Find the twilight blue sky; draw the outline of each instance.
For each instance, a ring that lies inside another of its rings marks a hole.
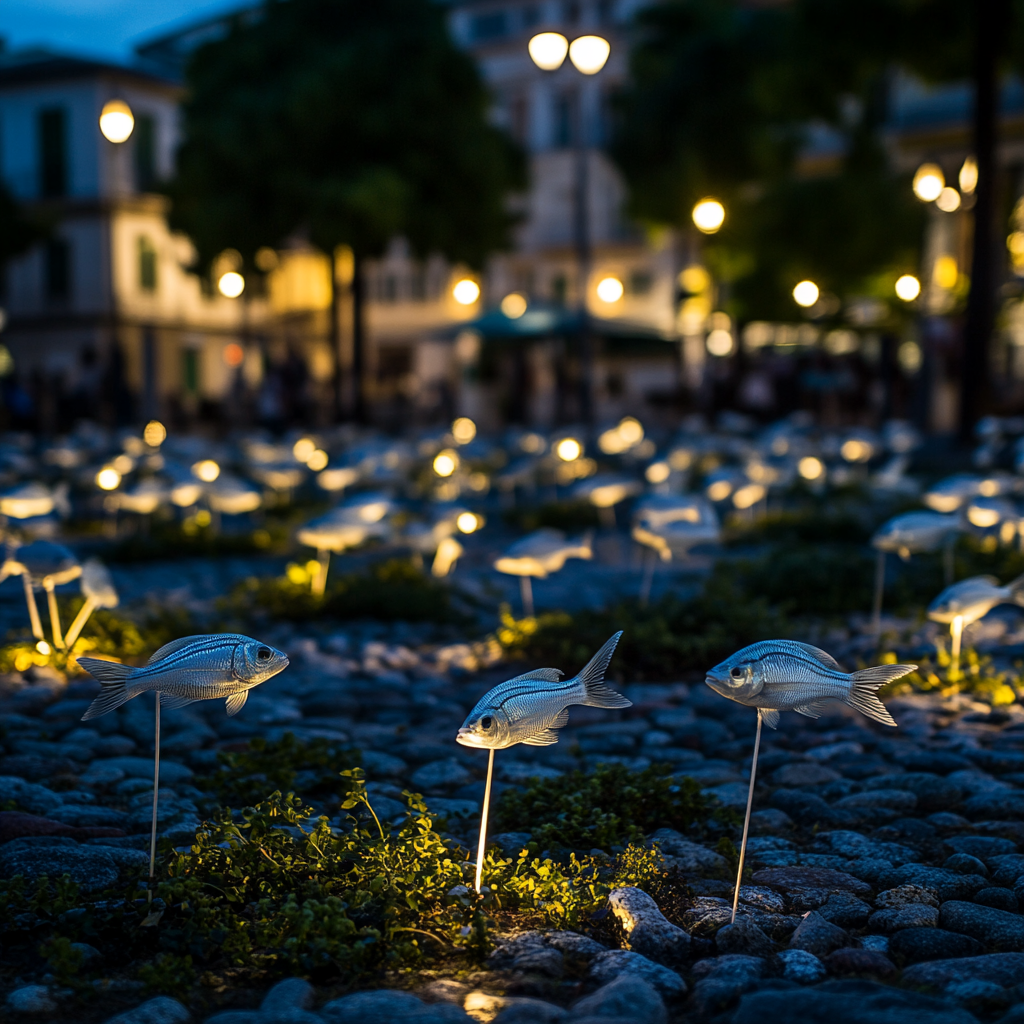
[[[0,0],[0,37],[4,37],[9,49],[38,45],[79,54],[124,60],[130,58],[133,44],[162,32],[204,17],[243,6],[243,0]]]

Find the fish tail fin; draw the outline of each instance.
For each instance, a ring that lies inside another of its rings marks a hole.
[[[1024,605],[1024,573],[1006,584],[1011,593],[1014,601],[1019,604]]]
[[[851,687],[849,694],[844,698],[845,703],[859,711],[868,717],[883,724],[895,727],[896,723],[877,695],[877,690],[882,686],[911,672],[916,670],[917,666],[908,664],[891,664],[874,666],[852,673],[850,677]]]
[[[581,703],[588,706],[610,709],[630,707],[633,703],[622,695],[614,691],[604,680],[604,676],[622,633],[621,630],[612,636],[592,658],[576,678],[584,691],[585,697]]]
[[[101,682],[102,689],[82,717],[83,721],[101,716],[119,707],[131,698],[126,685],[134,670],[131,666],[101,659],[84,657],[77,659],[80,666]]]

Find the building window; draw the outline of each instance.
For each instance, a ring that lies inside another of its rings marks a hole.
[[[501,38],[507,34],[507,18],[504,10],[477,15],[471,20],[471,35],[474,42],[485,42]]]
[[[153,293],[157,290],[157,253],[150,239],[145,236],[139,236],[138,243],[139,286],[142,291]]]
[[[71,289],[70,258],[70,244],[64,239],[54,238],[47,242],[45,248],[45,290],[47,298],[51,300],[65,300],[69,298]]]
[[[199,351],[193,348],[186,348],[183,352],[183,362],[182,369],[184,390],[191,395],[198,395],[199,385]]]
[[[515,140],[521,144],[526,144],[528,137],[528,101],[526,96],[519,95],[512,99],[509,106],[509,127],[510,133]]]
[[[581,14],[580,3],[576,0],[566,0],[563,6],[564,20],[568,25],[574,25],[580,20]]]
[[[535,4],[531,4],[524,9],[522,13],[522,24],[525,29],[529,29],[537,25],[541,19],[541,12],[539,6]]]
[[[155,121],[153,115],[143,114],[136,117],[134,132],[134,156],[136,189],[140,192],[149,192],[154,190],[157,183],[155,157]]]
[[[62,108],[54,108],[39,111],[39,145],[40,193],[43,198],[61,197],[67,194],[67,120],[66,111]]]

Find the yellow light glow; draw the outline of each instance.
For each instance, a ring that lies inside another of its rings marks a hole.
[[[697,265],[692,265],[682,270],[678,277],[678,283],[687,293],[697,294],[706,290],[711,284],[710,275],[704,267]]]
[[[1018,231],[1013,231],[1007,238],[1007,247],[1013,256],[1018,257],[1024,256],[1024,232]]]
[[[205,509],[201,509],[196,512],[194,519],[196,525],[202,528],[209,526],[212,521],[212,516],[209,510]]]
[[[624,289],[622,282],[617,278],[610,276],[601,280],[598,284],[596,289],[598,297],[601,301],[611,304],[619,301],[623,297]]]
[[[727,356],[732,352],[734,345],[733,337],[730,331],[720,328],[716,328],[709,333],[706,340],[706,348],[711,355],[719,357],[723,357]]]
[[[456,525],[460,532],[466,534],[470,534],[479,529],[481,522],[478,516],[471,512],[463,512],[456,518]]]
[[[1000,515],[998,510],[972,505],[967,509],[967,517],[971,524],[979,528],[989,528],[996,525],[1000,519]]]
[[[973,157],[967,157],[964,162],[959,172],[958,180],[961,190],[965,194],[972,194],[977,186],[978,178],[978,169],[976,161]]]
[[[98,487],[103,490],[111,491],[117,488],[120,484],[122,478],[120,473],[116,469],[111,466],[106,466],[97,473],[95,480]]]
[[[897,351],[897,360],[904,371],[908,373],[913,374],[919,371],[923,362],[923,353],[919,344],[911,339],[901,343]]]
[[[945,186],[945,179],[942,170],[937,164],[927,163],[920,166],[916,172],[913,181],[913,190],[916,197],[923,202],[931,202],[937,199]]]
[[[721,202],[711,197],[702,200],[695,205],[692,212],[693,222],[700,231],[706,234],[716,233],[723,225],[725,217],[725,209]]]
[[[898,278],[895,284],[895,290],[897,297],[906,302],[910,302],[917,298],[920,293],[921,289],[920,281],[915,276],[907,274]]]
[[[624,441],[617,428],[611,428],[599,434],[598,441],[598,448],[605,454],[619,454],[625,450],[628,446]]]
[[[307,436],[299,439],[294,443],[292,451],[295,458],[300,462],[307,463],[309,459],[317,448],[315,442]]]
[[[480,295],[480,288],[476,281],[468,278],[460,279],[453,287],[452,292],[455,301],[461,305],[472,305],[477,301]]]
[[[818,300],[820,293],[818,286],[813,282],[809,280],[805,280],[798,283],[794,288],[792,293],[793,297],[797,304],[804,308],[808,308],[814,305]]]
[[[359,509],[359,518],[366,523],[375,523],[381,521],[386,515],[388,510],[388,506],[386,502],[370,502]]]
[[[319,472],[327,467],[329,460],[329,456],[324,450],[316,449],[306,461],[307,467],[314,472]]]
[[[570,462],[574,461],[580,457],[583,451],[582,446],[578,440],[570,437],[560,440],[556,446],[555,451],[558,458],[565,462]]]
[[[1011,543],[1017,535],[1018,528],[1016,523],[1006,520],[1000,528],[1000,540],[1005,544]]]
[[[671,469],[668,463],[664,461],[658,461],[649,465],[645,472],[645,476],[648,482],[656,485],[665,482],[669,477],[671,473]]]
[[[510,293],[504,297],[500,305],[501,310],[504,315],[511,319],[518,319],[527,311],[527,300],[522,294],[516,293]]]
[[[205,483],[213,483],[219,476],[221,471],[218,463],[213,460],[208,459],[199,461],[192,466],[192,474]]]
[[[44,640],[39,640],[35,646],[38,653],[45,656],[49,656],[52,652],[52,649],[49,643]]]
[[[987,479],[982,481],[978,485],[978,491],[980,495],[987,497],[994,497],[1000,492],[1000,485],[998,479]]]
[[[459,465],[459,459],[457,454],[453,450],[447,449],[438,454],[433,461],[433,470],[439,476],[445,478],[449,477],[455,472]]]
[[[243,293],[245,285],[244,277],[240,274],[234,271],[230,271],[221,275],[218,281],[218,290],[224,296],[230,298],[237,298]]]
[[[935,202],[937,207],[944,212],[951,213],[958,209],[961,204],[961,198],[956,189],[946,186],[941,191]]]
[[[672,469],[679,471],[684,471],[690,468],[693,460],[690,452],[685,449],[676,449],[671,452],[669,456],[669,463]]]
[[[587,75],[597,74],[605,65],[610,54],[610,43],[602,37],[594,35],[585,35],[577,38],[570,44],[568,52],[571,61],[578,71]]]
[[[843,459],[849,462],[859,462],[868,461],[871,457],[873,453],[872,446],[863,440],[852,438],[844,442],[840,449],[840,453]]]
[[[817,480],[823,475],[825,467],[821,460],[813,456],[807,456],[799,460],[798,467],[798,471],[801,477],[806,480],[811,481]]]
[[[738,509],[744,510],[752,507],[762,500],[767,492],[763,485],[756,483],[750,483],[740,488],[733,494],[732,498],[734,506]]]
[[[543,32],[532,37],[528,45],[529,54],[536,65],[541,69],[547,71],[557,70],[563,63],[569,50],[569,43],[565,36],[555,32]]]
[[[644,437],[644,429],[641,423],[635,417],[627,416],[622,419],[619,424],[617,430],[619,435],[627,446],[631,447],[641,442]]]
[[[954,256],[944,255],[935,260],[933,272],[933,279],[935,284],[944,289],[949,290],[956,286],[959,276],[958,264]]]
[[[728,480],[720,480],[712,483],[707,489],[707,496],[713,501],[722,501],[729,497],[733,490],[732,485]]]
[[[163,424],[155,420],[151,420],[145,427],[143,433],[143,438],[146,444],[152,447],[159,447],[167,437],[167,431]]]
[[[477,433],[477,427],[474,421],[468,417],[459,417],[452,422],[451,432],[456,442],[461,445],[468,444],[473,441]]]
[[[107,102],[102,109],[99,121],[99,125],[101,132],[108,141],[117,144],[123,143],[131,136],[134,126],[134,116],[129,106],[122,100],[115,99]]]

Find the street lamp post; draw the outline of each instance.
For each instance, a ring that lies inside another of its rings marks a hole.
[[[581,372],[580,410],[583,420],[589,424],[594,418],[593,399],[594,347],[587,305],[587,292],[592,261],[588,196],[589,166],[588,142],[582,90],[576,96],[574,144],[575,154],[574,219],[574,242],[577,264],[578,288],[577,302],[579,319]],[[610,54],[610,44],[602,37],[595,35],[579,36],[570,43],[559,32],[544,32],[531,38],[528,49],[532,60],[543,71],[555,71],[561,67],[567,54],[574,67],[585,76],[597,75],[605,65]]]

